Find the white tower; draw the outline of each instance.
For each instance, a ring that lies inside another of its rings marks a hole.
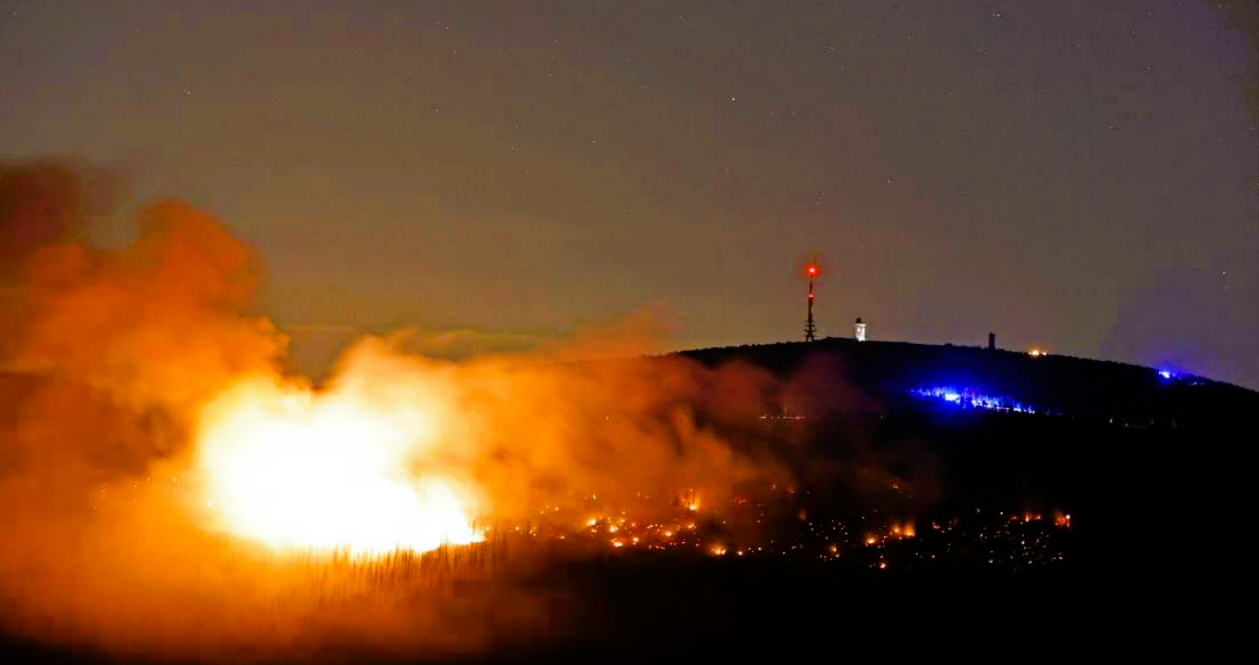
[[[866,322],[865,324],[859,316],[854,323],[854,335],[857,341],[866,341]]]

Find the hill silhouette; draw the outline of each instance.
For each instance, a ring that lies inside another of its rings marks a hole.
[[[736,361],[759,367],[784,380],[807,370],[822,373],[817,377],[830,380],[814,383],[835,391],[829,404],[824,396],[814,401],[826,411],[843,410],[841,392],[857,392],[874,399],[895,399],[915,391],[929,392],[946,388],[1005,400],[1039,414],[1115,422],[1132,426],[1201,426],[1249,412],[1259,405],[1259,392],[1197,376],[1161,374],[1158,369],[1114,362],[1055,355],[1032,356],[1028,353],[973,347],[827,338],[814,342],[795,342],[688,350],[675,354],[712,367]]]

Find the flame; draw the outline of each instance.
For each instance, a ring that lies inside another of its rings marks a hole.
[[[280,550],[346,550],[357,555],[379,555],[398,550],[429,551],[446,544],[466,544],[483,539],[469,515],[474,503],[464,485],[448,474],[410,472],[434,434],[433,416],[411,402],[375,402],[364,392],[345,388],[318,395],[307,388],[279,384],[271,379],[241,383],[213,402],[204,412],[198,451],[208,494],[207,503],[223,530]]]
[[[698,512],[701,507],[701,499],[694,489],[690,489],[683,498],[683,503],[687,510],[694,512]]]

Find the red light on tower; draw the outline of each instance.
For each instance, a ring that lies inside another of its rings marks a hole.
[[[806,272],[808,276],[808,291],[807,295],[808,311],[805,326],[805,341],[808,342],[814,341],[816,333],[816,326],[813,316],[813,307],[815,298],[814,289],[814,280],[818,276],[819,270],[816,264],[811,263],[806,266]]]
[[[817,333],[817,327],[813,314],[813,307],[816,303],[815,286],[828,272],[828,265],[823,257],[815,252],[799,256],[793,267],[793,273],[797,279],[801,279],[807,283],[807,317],[805,321],[804,334],[805,341],[815,341]]]

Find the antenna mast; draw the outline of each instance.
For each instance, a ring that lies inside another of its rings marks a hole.
[[[814,289],[814,279],[817,274],[818,270],[816,266],[811,264],[807,268],[807,272],[809,279],[807,299],[807,317],[804,330],[806,342],[815,341],[816,327],[813,315],[813,308],[815,296]]]

